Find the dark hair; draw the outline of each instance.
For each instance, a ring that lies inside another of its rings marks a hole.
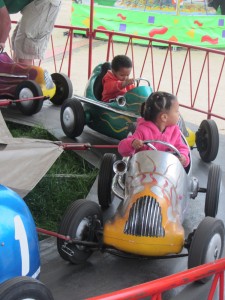
[[[162,92],[158,91],[159,92],[153,92],[148,98],[145,103],[144,111],[143,112],[143,116],[146,121],[155,121],[156,118],[159,113],[164,112],[170,110],[170,109],[172,105],[172,101],[176,101],[177,99],[175,95],[166,92]]]
[[[128,56],[124,55],[118,55],[114,57],[111,63],[112,70],[116,71],[115,72],[119,71],[120,68],[132,68],[133,64],[132,66],[132,62],[131,60]]]

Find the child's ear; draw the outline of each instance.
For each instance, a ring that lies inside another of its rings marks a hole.
[[[160,117],[161,117],[161,121],[165,123],[166,122],[167,122],[168,115],[166,113],[162,113]]]

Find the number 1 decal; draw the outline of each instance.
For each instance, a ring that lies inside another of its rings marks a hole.
[[[30,263],[29,252],[28,243],[26,231],[22,220],[20,216],[18,216],[18,215],[14,217],[15,233],[15,240],[18,240],[20,245],[21,256],[22,266],[22,276],[26,276],[29,272],[30,267]]]

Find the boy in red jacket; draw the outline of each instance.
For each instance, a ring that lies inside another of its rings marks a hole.
[[[109,70],[103,78],[102,82],[103,86],[102,101],[107,102],[109,102],[110,99],[114,99],[118,96],[123,95],[128,91],[134,88],[135,87],[134,80],[135,79],[129,79],[129,76],[131,72],[132,68],[132,63],[130,59],[130,58],[125,55],[118,55],[113,58],[111,65],[112,70]]]

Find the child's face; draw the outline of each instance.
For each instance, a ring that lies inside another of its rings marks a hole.
[[[131,68],[120,68],[119,70],[115,72],[114,70],[113,73],[118,79],[118,80],[123,81],[127,80],[128,79],[131,72]]]
[[[175,101],[172,101],[172,104],[170,109],[167,113],[167,124],[165,125],[170,126],[177,124],[179,117],[180,113],[179,112],[179,104],[177,100],[173,100]]]

